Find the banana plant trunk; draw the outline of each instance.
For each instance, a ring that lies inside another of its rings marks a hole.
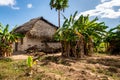
[[[90,36],[88,43],[88,47],[89,51],[88,49],[88,55],[91,56],[93,54],[94,50],[94,46],[92,40],[92,38]]]
[[[62,56],[64,57],[71,58],[69,57],[79,58],[83,58],[85,53],[84,48],[84,40],[82,36],[80,39],[81,40],[73,41],[64,41],[60,42],[62,43]]]
[[[65,57],[70,57],[69,55],[70,53],[70,48],[71,50],[70,45],[70,43],[66,41],[62,41],[61,43],[62,47],[62,56]]]
[[[3,47],[0,48],[0,56],[3,57],[7,57],[11,56],[13,51],[12,48],[12,44],[9,44],[9,46]]]
[[[82,35],[80,39],[78,42],[78,46],[80,51],[79,52],[79,56],[77,57],[83,58],[85,54],[84,48],[85,44],[84,46],[84,39]]]

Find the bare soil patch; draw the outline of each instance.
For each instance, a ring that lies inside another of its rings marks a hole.
[[[73,59],[69,59],[63,58],[59,55],[58,54],[56,55],[48,55],[43,58],[39,63],[40,67],[39,65],[39,70],[43,70],[43,71],[47,76],[51,76],[52,77],[56,80],[56,79],[59,80],[120,80],[120,56],[116,56],[100,55],[95,55],[91,57],[86,57],[82,59],[77,60]]]
[[[28,55],[21,54],[19,55],[14,55],[10,57],[11,59],[16,60],[23,60],[27,59]]]
[[[82,59],[77,60],[75,59],[63,58],[60,53],[56,54],[51,54],[45,55],[39,58],[39,60],[37,66],[37,74],[41,74],[43,75],[41,79],[39,80],[120,80],[120,56],[116,56],[102,55],[94,55],[91,57],[86,57]],[[20,59],[27,59],[27,55],[13,55],[11,58],[15,59],[13,60]],[[37,56],[39,56],[38,54]]]
[[[12,56],[8,57],[14,60],[26,60],[28,56],[25,52],[19,51],[18,52],[14,52]]]

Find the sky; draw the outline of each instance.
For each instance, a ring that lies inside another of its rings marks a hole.
[[[50,6],[49,5],[50,0],[0,0],[0,22],[4,25],[8,24],[10,25],[10,29],[17,25],[18,26],[23,24],[33,18],[41,17],[42,16],[47,20],[52,23],[56,25],[58,25],[58,14],[56,10],[54,9],[51,10]],[[116,27],[119,23],[120,25],[120,0],[69,0],[69,7],[65,9],[65,11],[60,13],[62,14],[67,17],[68,17],[76,11],[78,11],[77,17],[78,17],[82,14],[85,15],[89,14],[91,18],[91,19],[97,17],[99,18],[99,21],[97,22],[105,22],[106,25],[110,28]],[[61,26],[64,21],[63,17],[61,15]]]

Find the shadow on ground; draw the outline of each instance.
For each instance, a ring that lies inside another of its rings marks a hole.
[[[42,66],[43,65],[46,65],[50,63],[48,62],[52,62],[57,64],[61,64],[65,66],[71,66],[70,62],[71,63],[75,63],[75,61],[74,60],[70,60],[70,59],[59,56],[47,56],[43,58],[42,57],[41,62],[43,62]]]
[[[114,80],[119,80],[120,78],[119,79],[120,73],[120,59],[118,58],[107,58],[103,57],[105,58],[92,59],[88,59],[87,62],[88,64],[92,64],[97,65],[97,64],[100,66],[96,66],[99,68],[96,70],[98,73],[101,73],[112,77],[116,79]],[[102,69],[100,69],[101,66]],[[102,66],[103,66],[103,67],[102,68]]]
[[[120,68],[120,59],[108,58],[102,58],[98,59],[91,59],[87,60],[88,63],[95,64],[101,64],[106,66],[117,67],[115,68]]]

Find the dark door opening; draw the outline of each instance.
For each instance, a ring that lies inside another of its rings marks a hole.
[[[18,51],[18,42],[16,42],[15,45],[15,51]]]

